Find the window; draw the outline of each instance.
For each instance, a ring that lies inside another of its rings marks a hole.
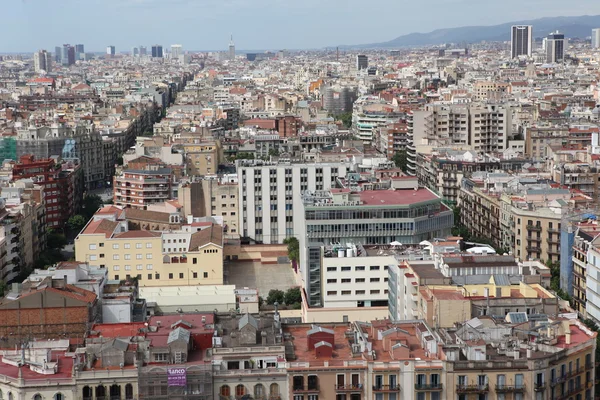
[[[335,296],[337,295],[337,291],[327,291],[327,295],[330,296]]]
[[[355,283],[363,283],[365,282],[365,278],[356,278],[355,281]]]
[[[371,295],[376,294],[380,294],[380,290],[370,290],[370,293]]]
[[[136,254],[136,259],[143,259],[143,254]]]
[[[193,263],[193,264],[197,264],[197,258],[195,257],[192,259]]]
[[[349,290],[344,290],[340,293],[343,295],[350,295],[351,293],[351,291]]]
[[[114,256],[113,254],[113,260],[119,260],[119,255],[115,254]]]
[[[356,266],[355,269],[355,271],[365,271],[365,266]]]
[[[119,271],[120,267],[118,265],[114,265],[116,266],[113,266],[113,271]]]
[[[146,243],[146,248],[152,248],[152,244],[150,243]]]
[[[104,247],[104,243],[99,243],[99,247]]]
[[[370,269],[371,271],[380,270],[380,267],[378,266],[370,266]]]
[[[351,283],[352,280],[349,278],[343,278],[342,280],[341,278],[341,283]]]
[[[154,361],[161,362],[161,361],[164,362],[168,360],[168,354],[166,353],[155,353],[154,356]]]
[[[146,267],[147,270],[152,270],[153,268],[153,264],[147,264]]]
[[[193,272],[193,278],[196,279],[198,278],[198,273],[197,272]]]
[[[125,264],[124,269],[127,271],[131,270],[131,265],[126,265]]]
[[[117,280],[119,280],[119,275],[114,275],[114,279]]]
[[[204,278],[208,278],[208,272],[204,272],[203,275]]]
[[[96,261],[98,257],[95,255],[90,255],[89,258],[90,261]],[[101,256],[103,256],[102,254]]]
[[[143,270],[143,266],[142,264],[138,264],[137,266],[136,264],[136,270]]]
[[[97,247],[96,244],[89,244],[89,250],[96,250]]]
[[[131,259],[131,255],[129,254],[125,254],[124,257],[125,260],[129,260]]]
[[[349,266],[343,266],[342,268],[341,266],[341,271],[350,271],[351,269],[351,267]]]
[[[147,253],[146,255],[146,259],[152,259],[152,254],[151,253]]]
[[[357,295],[363,295],[365,294],[365,290],[356,290],[355,293]]]
[[[160,279],[160,274],[159,273],[155,273],[155,279]]]
[[[376,282],[380,282],[380,278],[370,278],[370,282],[372,283]]]
[[[119,249],[119,245],[117,244],[113,244],[112,247],[114,249]]]
[[[182,279],[184,278],[184,273],[179,273],[179,278]]]
[[[335,272],[337,271],[337,267],[327,267],[327,272]]]
[[[136,243],[136,249],[141,249],[142,248],[142,244],[140,243]]]
[[[152,280],[152,274],[150,273],[151,274],[147,274],[147,278],[148,280]]]
[[[169,279],[173,279],[173,273],[169,273]]]
[[[329,284],[333,284],[337,283],[337,279],[327,279],[327,283]]]
[[[127,244],[124,244],[124,248],[126,249],[130,249],[131,245],[129,243],[125,243]]]

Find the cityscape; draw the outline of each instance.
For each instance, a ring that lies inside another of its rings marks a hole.
[[[339,45],[318,49],[240,50],[235,33],[220,33],[218,51],[197,51],[185,44],[143,43],[123,49],[115,39],[99,51],[78,39],[29,52],[0,52],[0,400],[590,400],[599,398],[600,256],[600,17],[585,16],[569,26],[546,20],[502,25],[501,37],[486,27],[453,28],[448,37],[472,31],[473,39],[421,44],[435,35],[415,34],[372,45]],[[582,20],[598,19],[598,28],[588,28]]]

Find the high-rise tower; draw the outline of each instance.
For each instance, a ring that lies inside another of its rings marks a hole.
[[[230,39],[229,46],[229,58],[230,60],[234,60],[235,58],[235,45],[233,39],[233,38],[232,34]]]
[[[564,59],[564,48],[565,38],[563,33],[557,32],[552,33],[547,36],[546,47],[546,63],[561,63]]]
[[[511,27],[511,57],[515,58],[519,56],[532,56],[532,25],[515,25]]]

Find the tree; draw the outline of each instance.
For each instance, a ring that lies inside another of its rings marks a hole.
[[[63,248],[63,247],[67,245],[67,240],[65,236],[65,235],[59,233],[53,232],[49,232],[49,233],[47,237],[47,245],[48,249],[53,250],[59,250]]]
[[[298,262],[299,260],[299,243],[297,238],[293,237],[289,237],[284,239],[283,243],[287,245],[289,259],[293,262]]]
[[[81,215],[78,214],[71,217],[69,219],[67,223],[69,229],[73,231],[79,231],[84,227],[86,223],[86,219]]]
[[[0,297],[3,297],[5,293],[6,287],[7,287],[5,282],[2,280],[0,280]]]
[[[91,219],[98,209],[102,207],[104,203],[101,197],[97,195],[87,195],[83,200],[83,207],[82,214],[85,220],[88,221]]]
[[[285,296],[284,292],[278,289],[273,289],[269,291],[269,292],[266,300],[267,304],[272,305],[276,302],[280,305],[284,303],[284,300]]]
[[[272,148],[268,150],[268,155],[274,157],[278,157],[280,154],[278,149]]]
[[[397,168],[399,168],[404,172],[406,172],[408,167],[408,163],[407,152],[405,149],[402,149],[397,152],[394,155],[392,159],[394,162]]]
[[[346,112],[334,116],[335,120],[338,120],[342,122],[345,128],[350,128],[352,125],[352,112]]]
[[[301,295],[300,289],[299,287],[295,287],[287,290],[284,297],[285,303],[285,304],[289,306],[301,303],[302,300]]]
[[[124,160],[122,156],[119,156],[116,161],[117,165],[122,166],[124,162]]]

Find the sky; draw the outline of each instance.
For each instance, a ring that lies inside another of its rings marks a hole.
[[[129,51],[133,46],[159,44],[166,46],[182,43],[184,50],[226,50],[231,33],[238,50],[306,49],[387,41],[404,34],[415,32],[428,32],[435,29],[473,25],[492,25],[507,22],[546,17],[600,14],[600,0],[559,1],[555,0],[381,0],[375,1],[353,0],[75,0],[4,0],[0,21],[0,52],[30,52],[40,49],[54,51],[54,47],[65,43],[85,45],[86,51],[105,51],[107,45],[115,45],[118,52]]]

